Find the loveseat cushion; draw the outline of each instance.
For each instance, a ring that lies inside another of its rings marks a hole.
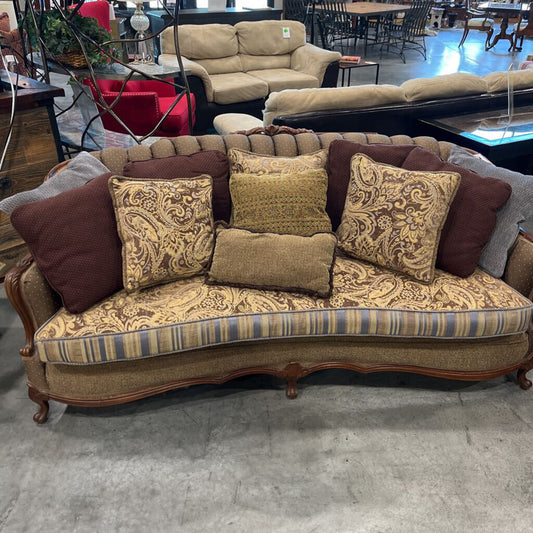
[[[234,73],[218,74],[210,76],[213,93],[213,102],[223,105],[258,99],[266,97],[269,92],[268,84],[264,81],[258,78],[242,72],[236,72]]]
[[[306,32],[305,25],[297,21],[285,20],[281,21],[271,20],[266,20],[262,21],[241,21],[234,26],[237,33],[239,48],[239,53],[251,55],[279,55],[291,53],[296,49],[306,44]],[[285,31],[288,27],[288,33]]]
[[[242,65],[242,70],[246,72],[253,70],[276,69],[280,68],[287,69],[291,68],[291,54],[256,56],[244,54],[238,54]]]
[[[250,75],[266,82],[269,88],[269,92],[274,92],[289,89],[316,88],[320,86],[319,80],[314,76],[293,70],[282,68],[277,69],[251,70],[246,73]]]
[[[239,46],[235,27],[227,24],[212,24],[196,25],[193,24],[189,25],[180,25],[178,35],[180,50],[181,55],[189,59],[206,59],[223,58],[232,56],[236,56],[239,50]],[[175,49],[173,39],[173,28],[169,28],[161,34],[162,53],[175,53]]]
[[[425,284],[375,265],[338,256],[333,270],[333,292],[329,298],[317,298],[296,293],[206,285],[203,276],[180,280],[129,294],[122,290],[79,315],[72,315],[62,308],[38,330],[35,336],[35,349],[41,361],[78,364],[89,364],[156,356],[222,344],[300,336],[311,337],[364,335],[387,337],[417,337],[451,339],[471,339],[503,336],[526,331],[531,321],[532,303],[501,281],[478,269],[469,278],[460,278],[438,270],[432,284]]]
[[[200,59],[196,60],[196,63],[202,66],[210,75],[230,73],[244,71],[240,56],[234,56],[211,59]]]

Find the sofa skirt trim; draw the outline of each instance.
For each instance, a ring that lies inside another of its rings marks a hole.
[[[245,376],[259,374],[273,375],[286,381],[286,397],[294,400],[298,395],[298,380],[318,371],[330,369],[343,369],[365,374],[379,372],[403,372],[420,374],[432,377],[464,381],[482,381],[496,378],[517,371],[517,383],[524,390],[531,388],[532,383],[526,376],[527,372],[533,368],[533,354],[529,354],[527,358],[504,368],[476,371],[446,370],[409,365],[381,364],[358,364],[341,361],[332,361],[308,366],[297,362],[291,362],[280,369],[265,367],[254,367],[238,369],[223,375],[188,378],[167,383],[122,394],[108,396],[100,398],[84,398],[65,396],[53,392],[43,393],[29,383],[28,392],[30,398],[39,405],[39,409],[34,416],[34,421],[41,424],[47,420],[49,411],[49,401],[54,400],[68,405],[84,407],[102,407],[131,402],[173,390],[201,384],[219,385],[234,379]]]

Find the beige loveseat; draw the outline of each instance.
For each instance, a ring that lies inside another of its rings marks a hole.
[[[277,376],[287,381],[287,397],[297,397],[297,379],[324,368],[344,368],[360,372],[405,371],[462,380],[485,380],[517,370],[519,383],[524,390],[532,386],[525,374],[533,367],[530,342],[531,302],[526,298],[533,295],[533,243],[520,235],[510,254],[503,279],[495,279],[478,269],[466,279],[440,271],[429,286],[396,273],[355,259],[338,256],[334,265],[332,297],[324,299],[286,292],[207,285],[202,274],[128,294],[123,289],[79,314],[69,314],[30,257],[8,273],[5,283],[6,291],[26,330],[26,344],[20,351],[28,377],[29,396],[40,406],[33,420],[42,423],[47,419],[50,399],[78,406],[101,406],[126,402],[180,387],[203,383],[220,383],[242,375],[265,373]],[[94,154],[114,173],[120,174],[127,163],[202,151],[238,148],[265,155],[294,156],[328,148],[333,140],[344,139],[364,143],[420,146],[447,160],[452,145],[429,138],[390,137],[364,134],[280,134],[273,136],[266,134],[188,137],[160,140],[148,147],[110,148]]]
[[[286,20],[280,21],[266,20],[254,22],[240,22],[233,26],[224,24],[180,25],[178,35],[179,50],[185,68],[190,70],[188,81],[196,99],[196,129],[201,132],[210,127],[213,117],[224,112],[244,112],[260,117],[265,99],[270,93],[287,89],[317,88],[323,86],[336,86],[340,53],[325,50],[307,43],[305,26],[299,22]],[[167,28],[160,36],[161,53],[157,61],[162,65],[177,66],[178,62],[174,39],[174,28]]]

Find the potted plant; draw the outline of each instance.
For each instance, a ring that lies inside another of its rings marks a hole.
[[[111,40],[111,36],[103,27],[99,25],[96,19],[75,14],[64,13],[56,9],[50,9],[36,14],[37,28],[35,26],[32,19],[28,18],[24,25],[29,37],[32,47],[37,47],[40,39],[49,58],[73,67],[83,67],[87,65],[87,60],[94,66],[110,63],[112,57],[120,57],[112,44],[104,44]],[[82,42],[86,57],[83,53],[79,40]]]

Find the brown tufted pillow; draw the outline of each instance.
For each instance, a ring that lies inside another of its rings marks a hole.
[[[343,140],[335,140],[330,145],[329,150],[327,172],[328,170],[327,212],[330,217],[334,232],[339,226],[344,208],[350,175],[350,163],[352,156],[358,153],[363,153],[377,162],[391,165],[399,168],[407,156],[416,146],[412,145],[370,144],[364,144]]]
[[[72,313],[80,313],[107,296],[122,288],[122,268],[121,243],[117,232],[111,197],[108,188],[108,181],[113,173],[105,173],[82,186],[62,193],[50,198],[21,205],[15,208],[11,216],[11,223],[27,243],[37,265],[53,289],[60,294],[65,308]]]
[[[230,222],[231,203],[229,189],[229,165],[227,155],[218,150],[207,150],[189,155],[178,155],[162,158],[156,158],[144,161],[129,162],[124,168],[122,174],[127,177],[151,179],[158,178],[163,179],[190,178],[204,174],[210,175],[213,179],[213,219]]]

